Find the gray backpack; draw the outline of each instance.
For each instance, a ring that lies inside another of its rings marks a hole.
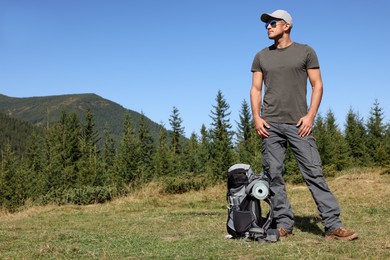
[[[271,222],[273,217],[272,204],[269,198],[269,179],[266,174],[256,175],[248,164],[235,164],[228,169],[227,176],[227,190],[228,212],[228,217],[226,225],[228,233],[230,234],[232,238],[243,238],[247,240],[252,240],[270,242],[276,242],[279,238],[279,234],[278,230],[270,229]],[[269,211],[266,217],[262,217],[262,210],[260,201],[263,201],[269,205]]]

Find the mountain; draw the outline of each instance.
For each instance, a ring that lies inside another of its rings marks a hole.
[[[15,155],[21,155],[25,153],[27,145],[29,138],[34,132],[39,135],[43,134],[43,128],[35,126],[29,122],[20,120],[15,118],[12,118],[4,114],[0,113],[0,150],[4,151],[5,146],[8,145],[11,147],[13,152],[15,152]]]
[[[123,132],[123,124],[126,113],[128,113],[132,123],[133,128],[137,131],[141,114],[137,112],[127,109],[116,103],[101,97],[95,94],[75,94],[50,96],[32,97],[18,98],[6,96],[0,94],[0,112],[10,117],[29,122],[35,126],[39,126],[44,127],[58,121],[63,110],[69,114],[76,113],[79,119],[83,122],[86,114],[87,109],[90,109],[95,119],[96,129],[102,138],[105,126],[108,126],[110,132],[114,139],[118,141]],[[159,135],[160,125],[152,121],[146,117],[152,136],[157,139]]]

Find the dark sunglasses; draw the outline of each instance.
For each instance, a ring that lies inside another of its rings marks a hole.
[[[278,21],[276,20],[272,20],[270,21],[266,23],[265,22],[265,26],[266,30],[269,24],[272,28],[276,28],[277,24]]]

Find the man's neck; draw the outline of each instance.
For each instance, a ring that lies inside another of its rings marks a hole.
[[[288,47],[293,43],[290,38],[291,37],[282,37],[278,39],[275,39],[275,40],[274,44],[277,49],[282,49]]]

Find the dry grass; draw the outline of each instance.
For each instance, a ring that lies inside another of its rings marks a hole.
[[[328,181],[329,185],[339,201],[342,211],[342,220],[346,226],[359,232],[360,236],[358,240],[350,242],[328,241],[323,238],[323,230],[310,194],[305,186],[297,185],[288,185],[287,189],[296,218],[295,236],[274,244],[263,244],[224,239],[226,218],[226,186],[222,185],[197,192],[191,192],[179,195],[163,195],[158,184],[154,183],[130,196],[106,204],[85,206],[55,206],[35,207],[13,214],[2,212],[0,220],[0,259],[134,259],[145,258],[170,259],[356,259],[390,259],[390,241],[388,237],[390,230],[390,175],[380,175],[380,169],[359,169],[346,172]]]

